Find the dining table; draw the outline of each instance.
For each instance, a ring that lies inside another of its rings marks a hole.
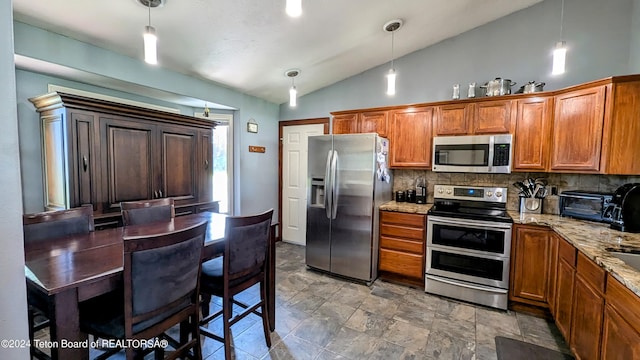
[[[50,346],[52,359],[72,360],[89,358],[88,337],[80,328],[79,303],[117,289],[122,284],[124,252],[123,236],[158,235],[191,227],[204,220],[209,221],[202,256],[203,262],[223,255],[225,244],[225,214],[205,212],[177,217],[168,221],[106,229],[30,243],[25,243],[25,273],[30,301],[35,303],[40,309],[47,309],[50,322],[50,341],[44,344]],[[278,223],[273,223],[271,229],[271,238],[266,268],[267,286],[267,308],[270,330],[275,330],[275,229]]]

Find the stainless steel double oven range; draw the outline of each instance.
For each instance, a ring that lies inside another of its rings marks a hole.
[[[427,257],[425,287],[426,292],[445,296],[501,309],[507,309],[512,227],[513,221],[506,212],[507,188],[434,185],[434,206],[428,211],[427,224]]]

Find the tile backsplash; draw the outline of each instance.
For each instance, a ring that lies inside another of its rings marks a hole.
[[[496,186],[507,188],[507,210],[518,211],[519,206],[518,191],[512,184],[517,181],[521,181],[527,178],[546,178],[550,186],[557,186],[558,194],[566,190],[575,190],[609,192],[613,193],[619,186],[627,183],[640,182],[640,176],[618,176],[583,174],[531,173],[520,172],[508,174],[447,173],[420,170],[394,170],[393,191],[414,189],[416,178],[423,176],[427,182],[428,202],[433,203],[433,188],[434,184],[453,185]],[[559,210],[559,196],[549,195],[543,200],[543,213],[557,214]]]

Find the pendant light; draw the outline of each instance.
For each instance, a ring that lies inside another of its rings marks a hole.
[[[288,16],[293,17],[299,17],[302,13],[302,3],[301,5],[302,0],[286,0],[286,5],[285,9]]]
[[[391,67],[388,72],[386,76],[387,80],[387,89],[386,94],[390,96],[395,95],[396,91],[396,75],[394,67],[394,33],[403,25],[403,21],[399,19],[395,19],[388,22],[383,25],[383,30],[391,33]]]
[[[157,65],[157,39],[155,27],[151,26],[151,7],[156,7],[160,5],[163,1],[153,0],[139,0],[141,4],[146,5],[148,9],[148,24],[145,28],[144,37],[143,35],[144,43],[144,56],[145,60],[148,64]]]
[[[285,72],[286,76],[291,78],[292,82],[292,84],[289,90],[289,106],[292,107],[296,107],[297,105],[297,90],[295,86],[294,80],[296,76],[300,75],[300,70],[298,69],[290,69]]]
[[[552,75],[559,75],[565,73],[566,51],[567,53],[566,43],[563,39],[563,28],[564,6],[564,0],[562,0],[561,14],[560,29],[560,41],[557,42],[555,47],[553,51],[553,56]]]

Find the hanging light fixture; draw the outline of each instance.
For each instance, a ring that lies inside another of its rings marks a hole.
[[[299,17],[302,13],[302,3],[301,5],[302,0],[286,0],[286,5],[285,9],[288,16],[293,17]]]
[[[155,27],[151,26],[151,8],[160,6],[163,2],[163,0],[138,0],[140,3],[148,8],[148,24],[145,28],[144,37],[143,35],[144,43],[144,57],[146,62],[153,65],[157,64],[157,39]]]
[[[552,75],[559,75],[565,73],[566,54],[567,50],[566,47],[566,43],[563,39],[563,28],[564,6],[564,0],[562,0],[561,14],[560,29],[560,41],[557,42],[555,47],[553,51],[553,56]]]
[[[286,76],[291,78],[292,84],[289,90],[289,106],[292,107],[296,107],[297,105],[297,90],[295,86],[294,79],[294,78],[300,74],[300,70],[298,69],[290,69],[285,72]]]
[[[386,93],[391,96],[396,94],[396,73],[394,67],[394,33],[403,25],[403,21],[399,19],[395,19],[388,22],[383,25],[383,30],[391,33],[391,67],[388,72],[386,76],[387,80],[387,89]]]

